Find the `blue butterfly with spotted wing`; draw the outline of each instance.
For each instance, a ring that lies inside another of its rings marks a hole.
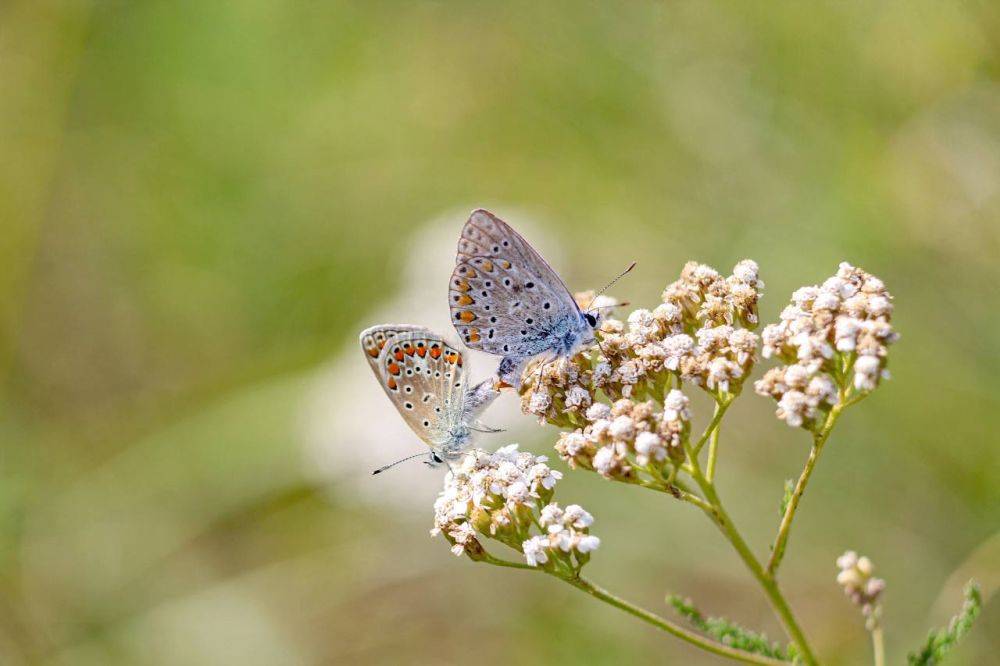
[[[449,289],[449,300],[452,322],[467,347],[502,356],[496,376],[504,383],[518,388],[522,370],[531,359],[543,355],[553,359],[571,356],[595,341],[594,331],[599,327],[600,315],[595,311],[581,309],[560,277],[527,241],[506,223],[486,210],[478,209],[473,212],[463,227]]]
[[[491,378],[470,387],[462,353],[434,332],[419,326],[385,324],[367,328],[360,335],[360,343],[366,359],[380,384],[404,420],[430,449],[428,464],[457,461],[471,444],[473,432],[499,432],[480,423],[477,418],[499,394]],[[378,473],[409,457],[373,472]]]

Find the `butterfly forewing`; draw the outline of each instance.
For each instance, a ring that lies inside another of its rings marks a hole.
[[[548,347],[546,336],[560,320],[579,311],[569,291],[558,275],[524,238],[503,221],[483,209],[473,212],[463,228],[449,291],[452,320],[463,340],[469,347],[500,355],[528,356],[540,353]]]
[[[425,443],[434,447],[446,442],[449,434],[460,421],[465,378],[462,354],[438,335],[422,327],[384,325],[370,328],[361,334],[361,342],[364,353],[384,390],[407,423]],[[372,351],[378,347],[378,355],[372,363]]]

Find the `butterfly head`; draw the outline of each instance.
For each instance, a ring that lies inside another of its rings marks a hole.
[[[601,317],[599,311],[593,310],[584,310],[579,313],[579,319],[576,326],[572,326],[570,330],[565,336],[563,345],[564,349],[560,350],[561,355],[571,356],[583,348],[593,344],[596,338],[595,333],[601,323]]]
[[[599,310],[589,309],[581,312],[582,323],[580,334],[581,338],[580,342],[584,345],[589,345],[593,343],[595,339],[595,333],[601,325],[601,314]]]
[[[472,433],[470,428],[465,424],[459,424],[449,433],[445,441],[437,445],[432,449],[434,457],[438,458],[440,462],[455,462],[461,459],[465,451],[469,448],[472,438]]]

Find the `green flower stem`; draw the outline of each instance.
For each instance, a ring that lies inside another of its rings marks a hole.
[[[588,580],[578,577],[562,579],[569,584],[608,604],[626,612],[659,629],[713,654],[746,663],[775,665],[787,663],[782,661],[746,652],[721,644],[685,628],[620,598]]]
[[[884,666],[885,664],[884,641],[882,627],[877,627],[871,631],[872,636],[874,657],[874,666]]]
[[[821,453],[824,445],[828,439],[833,427],[847,403],[842,402],[831,409],[823,426],[814,436],[814,441],[808,458],[793,491],[782,518],[767,567],[768,575],[774,576],[784,555],[792,524],[797,508]]]
[[[716,431],[729,406],[733,402],[733,397],[728,397],[717,400],[715,406],[712,418],[699,439],[693,448],[695,456],[699,455],[702,449]],[[710,447],[710,457],[712,454]]]
[[[683,484],[677,483],[669,483],[665,481],[649,480],[634,481],[633,484],[670,495],[676,498],[693,504],[704,510],[711,508],[702,498],[691,492]]]
[[[721,427],[720,423],[712,432],[709,442],[709,450],[706,468],[706,477],[709,482],[714,482],[714,478],[716,466],[719,437]]]
[[[615,595],[595,584],[578,576],[576,571],[566,572],[558,570],[547,570],[541,567],[533,567],[527,564],[495,557],[483,549],[472,559],[497,566],[526,570],[548,574],[573,586],[608,604],[626,612],[676,637],[711,653],[746,663],[773,665],[785,664],[785,662],[746,652],[721,644],[633,604]]]
[[[766,571],[750,549],[723,506],[714,486],[704,475],[690,445],[685,445],[693,471],[692,476],[704,494],[708,507],[703,509],[719,528],[725,538],[729,541],[748,569],[763,589],[775,612],[791,639],[797,646],[803,662],[810,666],[815,666],[818,662],[787,602],[784,598],[774,578]]]
[[[488,553],[484,552],[480,560],[481,561],[497,566],[520,569],[525,569],[531,571],[540,571],[538,567],[533,567],[525,563],[510,561],[498,558]]]

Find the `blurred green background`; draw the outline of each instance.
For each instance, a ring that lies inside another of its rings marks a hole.
[[[762,319],[774,320],[795,287],[824,280],[846,258],[883,278],[896,298],[895,324],[904,337],[891,353],[892,380],[843,420],[805,498],[783,572],[782,583],[820,652],[832,663],[865,663],[870,652],[861,621],[834,582],[834,558],[849,547],[871,555],[888,584],[885,607],[889,658],[896,664],[959,605],[961,584],[974,574],[991,593],[1000,580],[1000,391],[1000,5],[988,1],[579,3],[5,0],[0,6],[0,664],[180,664],[719,663],[549,579],[471,564],[427,536],[438,476],[414,464],[370,480],[370,466],[420,447],[411,434],[372,435],[395,417],[361,362],[355,335],[381,318],[428,324],[443,305],[448,257],[468,209],[485,205],[538,239],[573,287],[597,286],[635,258],[640,264],[616,295],[649,306],[691,257],[727,270],[743,256],[758,260],[767,287]],[[590,508],[604,543],[588,568],[593,579],[660,613],[667,591],[692,596],[703,608],[781,635],[761,595],[710,525],[686,507],[580,473],[567,476],[559,496]],[[760,554],[774,533],[783,479],[797,475],[807,451],[805,436],[774,420],[772,403],[746,392],[727,423],[720,474],[723,496]],[[1000,614],[994,602],[952,663],[998,663]],[[546,452],[557,433],[506,415],[525,448]],[[420,249],[439,248],[444,260],[427,260]],[[414,291],[411,274],[431,285]]]

